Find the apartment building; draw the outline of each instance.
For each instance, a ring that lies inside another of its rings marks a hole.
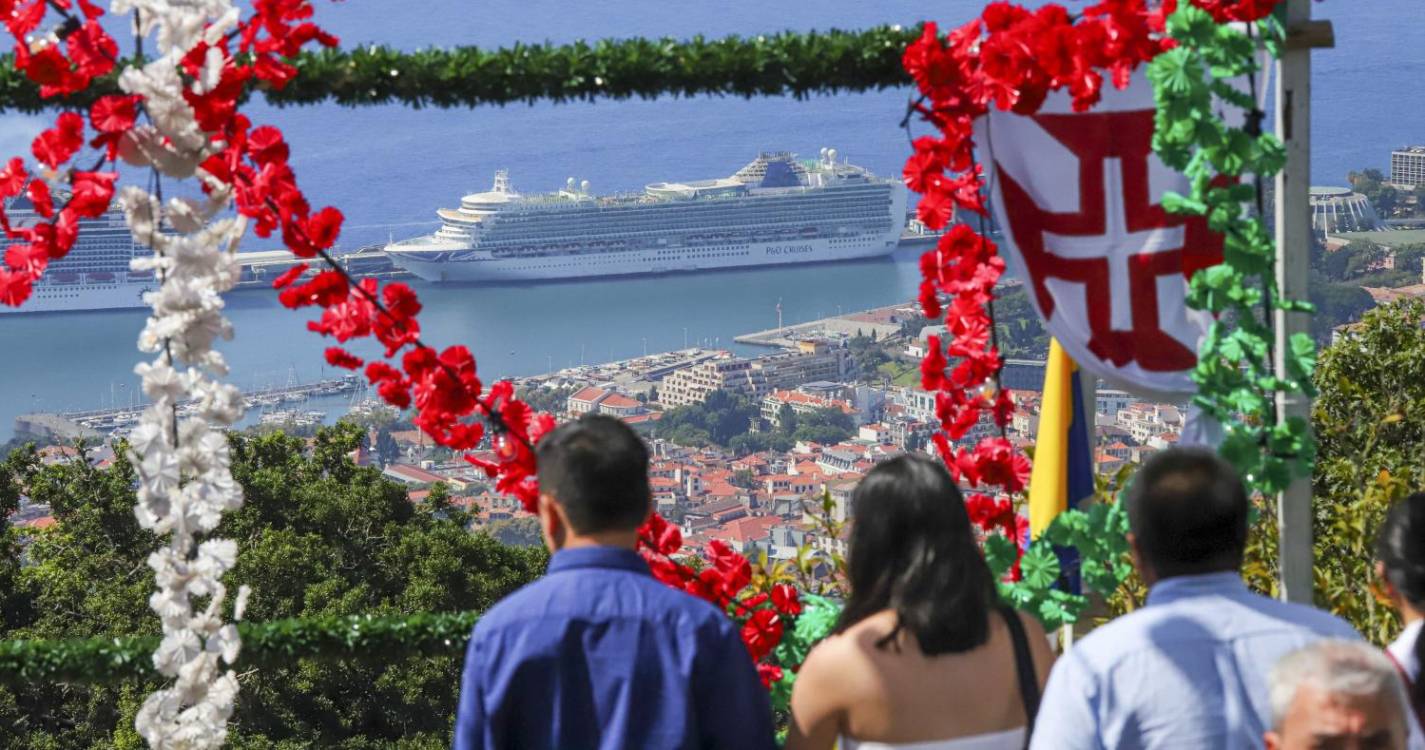
[[[783,389],[794,388],[803,384],[816,381],[844,381],[851,376],[854,365],[847,348],[817,341],[800,341],[796,351],[753,359],[753,369],[760,371],[769,389]]]
[[[673,407],[703,403],[711,393],[720,390],[741,394],[753,398],[759,397],[768,391],[764,371],[754,368],[752,361],[740,358],[724,358],[705,362],[672,373],[663,379],[659,388],[659,400],[664,406]]]

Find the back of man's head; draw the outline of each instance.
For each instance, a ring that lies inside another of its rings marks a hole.
[[[1405,748],[1408,734],[1408,703],[1398,670],[1383,652],[1361,641],[1322,640],[1287,654],[1273,668],[1269,676],[1269,698],[1272,714],[1272,730],[1264,737],[1270,750],[1293,750],[1297,748],[1340,747]]]
[[[1138,552],[1157,578],[1236,570],[1240,568],[1246,543],[1249,509],[1246,490],[1233,467],[1209,450],[1184,448],[1164,451],[1147,462],[1134,478],[1128,499],[1127,509]]]
[[[638,528],[647,517],[651,507],[647,449],[637,434],[622,421],[605,415],[590,414],[560,426],[542,438],[537,447],[538,476],[541,492],[550,496],[562,507],[573,532],[583,535]]]

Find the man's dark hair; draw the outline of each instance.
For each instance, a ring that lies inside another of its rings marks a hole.
[[[1131,529],[1136,537],[1139,552],[1159,578],[1234,570],[1241,567],[1247,536],[1249,505],[1246,490],[1235,469],[1215,453],[1205,449],[1181,448],[1164,451],[1147,462],[1134,478],[1127,507]]]
[[[641,525],[650,511],[651,493],[648,475],[648,452],[641,438],[622,421],[605,415],[587,414],[579,419],[563,424],[543,437],[537,445],[538,479],[542,492],[552,496],[564,510],[572,530],[580,534],[632,529]]]

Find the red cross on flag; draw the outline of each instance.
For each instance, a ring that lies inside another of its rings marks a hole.
[[[1026,284],[1030,298],[1050,332],[1077,364],[1119,387],[1146,394],[1184,394],[1197,390],[1190,378],[1199,344],[1212,318],[1186,306],[1187,281],[1196,270],[1219,263],[1222,255],[1221,237],[1208,231],[1205,220],[1169,214],[1160,206],[1164,191],[1189,192],[1188,179],[1164,165],[1151,150],[1155,106],[1150,82],[1139,71],[1124,91],[1105,86],[1102,101],[1090,112],[1074,113],[1067,94],[1051,94],[1038,114],[1029,117],[995,110],[978,124],[977,142],[983,153],[995,215],[1016,276]]]

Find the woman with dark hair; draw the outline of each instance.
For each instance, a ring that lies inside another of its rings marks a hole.
[[[923,456],[904,455],[877,465],[854,491],[848,557],[849,598],[832,636],[814,649],[798,673],[792,696],[788,750],[829,749],[840,739],[840,750],[912,747],[918,750],[1015,750],[1024,747],[1053,654],[1039,624],[999,604],[993,577],[981,554],[962,497],[943,465]]]
[[[1425,724],[1425,679],[1421,672],[1425,657],[1425,638],[1421,637],[1422,624],[1425,620],[1425,492],[1411,495],[1391,509],[1380,530],[1377,542],[1377,572],[1383,580],[1393,605],[1400,613],[1405,626],[1401,634],[1388,648],[1388,652],[1405,677],[1412,705],[1421,722]]]

